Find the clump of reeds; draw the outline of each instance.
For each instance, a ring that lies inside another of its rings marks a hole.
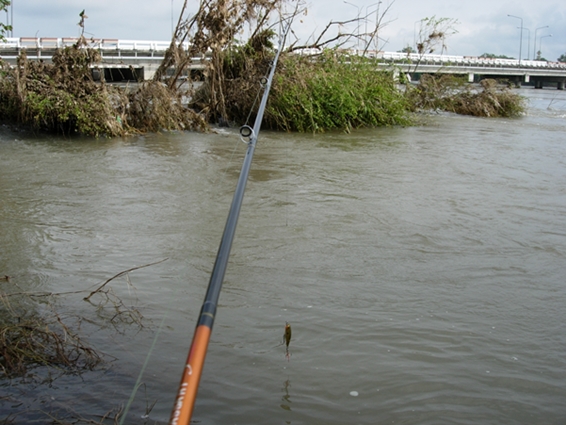
[[[166,76],[165,68],[175,68],[173,75],[178,77],[181,68],[189,64],[189,58],[209,52],[210,60],[206,62],[205,81],[193,97],[191,105],[211,122],[240,125],[253,123],[264,83],[275,54],[272,40],[275,35],[269,16],[282,10],[281,5],[289,2],[282,0],[247,0],[242,2],[206,0],[202,2],[198,11],[191,19],[176,28],[174,39],[180,42],[191,39],[190,55],[180,55],[172,45],[155,77]],[[346,131],[364,126],[402,125],[410,123],[408,101],[397,89],[392,72],[378,72],[375,61],[340,53],[338,49],[331,49],[321,56],[302,57],[291,53],[298,46],[292,46],[280,56],[263,123],[266,128],[288,131],[319,132],[337,129]],[[250,38],[244,43],[238,43],[235,38],[245,24],[250,24]],[[323,40],[325,29],[315,43],[317,48],[326,47],[331,40]],[[297,4],[290,16],[297,16],[307,11]],[[332,40],[344,42],[350,35],[346,34]],[[175,77],[165,80],[170,87],[177,82]]]
[[[468,90],[458,95],[454,95],[453,104],[453,111],[459,114],[489,117],[516,117],[522,115],[525,109],[524,104],[524,99],[519,95],[515,93],[507,86],[497,84],[497,81],[492,79],[486,79],[481,81],[482,90],[478,92],[473,92]]]
[[[398,89],[392,73],[376,70],[375,61],[361,57],[344,55],[334,51],[328,51],[319,56],[309,58],[288,55],[284,57],[279,71],[276,75],[273,91],[267,109],[265,120],[270,127],[290,131],[318,132],[335,129],[348,131],[355,128],[370,126],[407,125],[411,122],[408,113],[409,107],[406,99]]]
[[[129,103],[127,120],[129,125],[138,131],[147,132],[155,132],[163,130],[206,130],[208,126],[204,118],[193,110],[184,106],[181,99],[182,93],[172,89],[163,83],[158,81],[154,80],[140,83],[137,89],[129,95]]]
[[[244,45],[233,44],[223,51],[212,57],[213,63],[207,73],[207,78],[202,85],[196,92],[191,105],[206,114],[210,122],[245,124],[248,120],[253,121],[259,105],[258,99],[261,94],[261,83],[269,71],[269,67],[274,57],[273,47],[271,39],[275,34],[272,30],[265,30],[256,34]]]
[[[91,67],[99,63],[101,59],[99,51],[89,47],[86,39],[82,36],[75,45],[60,49],[53,55],[52,63],[28,60],[25,52],[20,54],[16,67],[12,68],[6,63],[0,61],[0,116],[3,120],[40,130],[68,134],[80,134],[94,136],[119,136],[147,131],[205,129],[207,125],[202,118],[192,110],[188,110],[181,102],[181,93],[157,81],[140,85],[134,93],[129,95],[122,88],[94,80]]]
[[[126,129],[122,124],[126,106],[125,99],[119,90],[113,87],[95,82],[90,68],[101,60],[98,50],[87,47],[87,42],[82,36],[75,45],[58,50],[53,56],[52,63],[28,60],[24,50],[20,55],[16,67],[12,68],[3,63],[0,78],[0,112],[3,119],[39,130],[53,131],[66,134],[79,133],[89,135],[122,135],[126,133]]]
[[[525,110],[524,99],[510,89],[508,85],[500,84],[495,80],[491,79],[481,80],[479,88],[469,84],[462,78],[449,75],[425,75],[421,77],[418,87],[407,89],[407,96],[414,110],[440,110],[459,114],[486,117],[516,117],[522,115]]]
[[[461,90],[465,90],[466,84],[464,78],[446,74],[433,75],[427,74],[423,74],[420,79],[419,84],[415,87],[411,86],[407,86],[406,94],[409,101],[410,105],[413,110],[444,110],[448,108],[451,100],[451,96]]]
[[[346,131],[365,126],[404,125],[410,123],[407,100],[397,88],[392,75],[386,72],[376,72],[374,62],[363,58],[346,56],[333,50],[318,56],[304,57],[292,54],[283,54],[280,58],[264,117],[264,126],[278,130],[308,132],[319,132],[338,129]],[[260,83],[263,75],[268,71],[270,60],[274,53],[264,42],[263,48],[246,46],[231,50],[224,59],[225,83],[223,92],[227,105],[234,105],[226,108],[227,120],[242,124],[252,120],[257,109],[257,96],[261,91]]]

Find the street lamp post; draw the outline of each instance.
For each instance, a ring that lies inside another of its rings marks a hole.
[[[380,5],[383,1],[378,1],[376,11],[376,17],[375,36],[375,44],[376,56],[379,50],[379,38],[378,33],[380,25],[380,21],[381,21],[379,14]]]
[[[344,3],[356,7],[358,11],[357,20],[357,38],[356,49],[359,50],[360,32],[360,21],[359,23],[361,11],[361,7],[358,6],[354,4],[344,0]]]
[[[520,29],[521,29],[520,38],[520,42],[519,59],[519,65],[521,65],[522,44],[522,40],[523,36],[522,32],[523,28],[523,19],[520,17],[508,14],[508,15],[506,16],[515,18],[520,19],[521,23]]]
[[[539,53],[542,59],[542,52],[541,48],[542,44],[542,39],[546,37],[552,37],[552,34],[548,34],[550,35],[545,35],[540,37],[539,40]]]
[[[527,60],[529,60],[530,44],[530,30],[528,28],[524,27],[523,29],[528,31],[528,41],[527,56]]]
[[[8,37],[13,37],[13,0],[8,4],[10,5],[6,6],[5,5],[6,19],[6,25],[11,29],[8,29],[6,33]]]
[[[547,25],[545,26],[539,27],[535,29],[534,43],[534,47],[533,58],[534,60],[536,57],[536,43],[537,37],[536,39],[537,33],[537,31],[540,29],[549,28],[549,26]]]

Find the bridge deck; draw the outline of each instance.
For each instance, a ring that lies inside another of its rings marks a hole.
[[[378,59],[379,67],[392,67],[403,73],[434,73],[467,74],[470,81],[474,81],[476,75],[506,78],[528,82],[533,78],[538,81],[549,81],[556,82],[559,88],[564,87],[566,80],[566,63],[525,60],[480,58],[471,56],[439,55],[428,54],[422,55],[396,52],[370,51],[363,52],[353,49],[344,52],[353,55],[364,54],[369,57]],[[150,79],[170,45],[170,41],[101,39],[87,40],[87,46],[100,50],[103,68],[122,68],[134,66],[145,70],[144,77]],[[29,59],[50,61],[55,50],[74,45],[78,38],[20,37],[22,38],[8,38],[0,44],[0,57],[12,63],[25,50]],[[192,69],[203,69],[206,58],[193,58]],[[298,54],[311,54],[319,52],[313,49],[306,49]],[[190,44],[186,42],[181,45],[185,51],[189,50]]]

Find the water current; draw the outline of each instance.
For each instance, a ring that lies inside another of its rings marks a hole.
[[[316,135],[261,132],[255,155],[193,418],[199,424],[565,424],[566,412],[566,92],[522,88],[529,104],[527,116],[517,119],[489,119],[440,114],[427,117],[428,125],[404,128],[383,128]],[[62,318],[91,317],[81,325],[85,339],[104,354],[106,363],[89,373],[62,376],[42,385],[27,379],[0,380],[0,421],[10,415],[16,423],[48,423],[47,411],[53,414],[101,415],[127,403],[139,378],[141,383],[124,423],[167,423],[246,148],[234,129],[209,134],[166,133],[119,139],[71,138],[33,135],[0,128],[0,275],[12,276],[0,285],[17,285],[24,290],[58,292],[87,290],[125,269],[166,259],[163,263],[137,270],[108,284],[117,296],[143,314],[143,326],[96,324],[95,308],[78,294],[58,298]],[[285,321],[293,327],[289,361],[281,344]]]

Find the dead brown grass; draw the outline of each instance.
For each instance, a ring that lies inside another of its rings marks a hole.
[[[495,79],[488,79],[482,80],[479,87],[467,83],[464,79],[448,75],[423,75],[418,86],[407,91],[408,98],[414,110],[440,110],[465,115],[484,117],[517,117],[524,113],[525,107],[523,98],[511,90],[508,85],[498,83]]]

